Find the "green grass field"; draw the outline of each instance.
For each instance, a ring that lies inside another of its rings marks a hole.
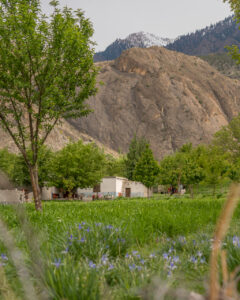
[[[153,299],[153,294],[160,293],[156,289],[167,290],[165,299],[178,299],[174,293],[179,287],[205,294],[208,277],[208,266],[211,247],[211,240],[215,225],[225,199],[224,197],[214,198],[207,196],[191,199],[187,197],[177,198],[158,195],[151,199],[126,199],[110,201],[97,201],[89,203],[73,202],[45,202],[42,214],[36,213],[32,204],[26,205],[26,214],[31,224],[31,229],[22,230],[19,219],[13,207],[0,205],[0,215],[15,235],[18,246],[33,260],[29,264],[41,269],[41,274],[36,275],[36,281],[45,289],[52,299]],[[224,246],[228,251],[229,255],[228,259],[229,269],[233,270],[240,262],[240,246],[239,239],[240,205],[235,212],[230,230]],[[19,282],[15,280],[16,272],[3,242],[0,248],[0,262],[14,291],[21,299],[22,293]],[[39,242],[37,249],[31,244]]]

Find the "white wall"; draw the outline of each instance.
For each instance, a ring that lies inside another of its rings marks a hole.
[[[45,200],[51,200],[53,199],[52,194],[59,194],[59,190],[55,187],[43,187],[42,190],[42,199]]]
[[[105,177],[107,178],[103,178],[101,183],[100,186],[100,193],[103,193],[103,195],[110,195],[115,197],[116,196],[117,196],[116,192],[117,184],[117,178],[113,177],[108,177],[110,178]]]
[[[14,190],[0,190],[0,203],[20,203],[25,201],[24,194],[24,192],[16,189]]]

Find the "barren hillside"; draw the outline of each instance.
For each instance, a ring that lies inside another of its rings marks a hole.
[[[173,151],[186,142],[191,142],[195,145],[204,142],[209,142],[213,134],[224,125],[235,115],[240,111],[240,82],[236,80],[225,77],[200,58],[189,56],[176,52],[167,50],[161,47],[152,47],[147,49],[133,48],[126,51],[115,61],[98,63],[101,68],[101,72],[98,79],[104,83],[99,89],[97,96],[90,98],[89,102],[94,111],[94,113],[85,118],[70,122],[82,133],[85,133],[114,150],[126,152],[134,133],[146,137],[150,142],[156,156],[159,159],[164,155]]]

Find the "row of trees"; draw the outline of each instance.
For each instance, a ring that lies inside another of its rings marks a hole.
[[[212,186],[214,194],[217,185],[226,177],[233,181],[240,181],[240,115],[231,121],[228,126],[223,127],[220,131],[216,133],[211,145],[200,145],[194,148],[190,143],[184,145],[177,151],[173,154],[165,157],[159,163],[155,160],[151,149],[148,142],[143,138],[138,138],[136,135],[131,142],[127,155],[116,158],[110,155],[106,154],[94,144],[84,144],[80,141],[76,143],[71,143],[61,150],[57,152],[53,152],[45,146],[42,146],[38,155],[38,175],[40,187],[47,185],[52,185],[61,188],[70,193],[77,187],[85,188],[98,184],[103,176],[119,176],[126,177],[130,180],[139,181],[149,188],[159,184],[167,186],[177,187],[181,184],[187,186],[193,196],[194,185],[204,182]],[[13,182],[19,186],[27,186],[31,185],[31,178],[23,156],[10,153],[5,149],[0,150],[0,170],[6,173]],[[26,155],[30,155],[31,151],[29,150]]]
[[[143,182],[148,188],[155,184],[159,168],[157,163],[154,159],[149,145],[144,141],[135,137],[131,144],[129,153],[127,158],[123,156],[116,158],[110,155],[106,154],[94,144],[84,144],[80,141],[76,143],[69,144],[61,150],[57,152],[53,152],[45,146],[42,146],[38,156],[38,172],[39,186],[42,187],[45,185],[54,186],[61,188],[70,194],[76,187],[85,188],[90,187],[99,183],[104,176],[122,176],[127,177],[132,180],[137,180]],[[27,165],[22,154],[17,155],[9,152],[5,149],[0,150],[0,170],[6,173],[13,182],[18,186],[31,186],[31,180]],[[136,150],[135,146],[138,148],[141,144],[145,146]]]

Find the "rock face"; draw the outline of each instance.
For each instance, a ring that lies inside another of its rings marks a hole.
[[[53,151],[57,151],[61,149],[69,143],[78,141],[80,138],[84,143],[88,143],[92,142],[96,143],[99,147],[104,149],[105,152],[114,156],[118,156],[118,153],[104,145],[90,136],[86,134],[80,132],[70,124],[66,121],[63,121],[61,125],[56,127],[55,128],[48,138],[46,143]],[[16,146],[13,141],[5,131],[0,127],[0,149],[2,148],[6,148],[11,152],[18,152],[18,150]],[[0,177],[0,184],[1,182],[1,175]],[[1,188],[1,183],[0,186]]]
[[[214,133],[240,112],[240,82],[226,77],[219,73],[206,62],[198,58],[167,50],[161,47],[153,47],[145,49],[133,48],[125,51],[116,61],[97,63],[102,68],[98,79],[105,84],[100,86],[97,96],[90,98],[88,103],[95,111],[87,117],[70,122],[79,132],[87,134],[112,149],[126,152],[130,142],[135,133],[140,136],[145,136],[150,142],[155,155],[159,159],[165,155],[171,153],[185,143],[191,142],[195,145],[209,142]]]

